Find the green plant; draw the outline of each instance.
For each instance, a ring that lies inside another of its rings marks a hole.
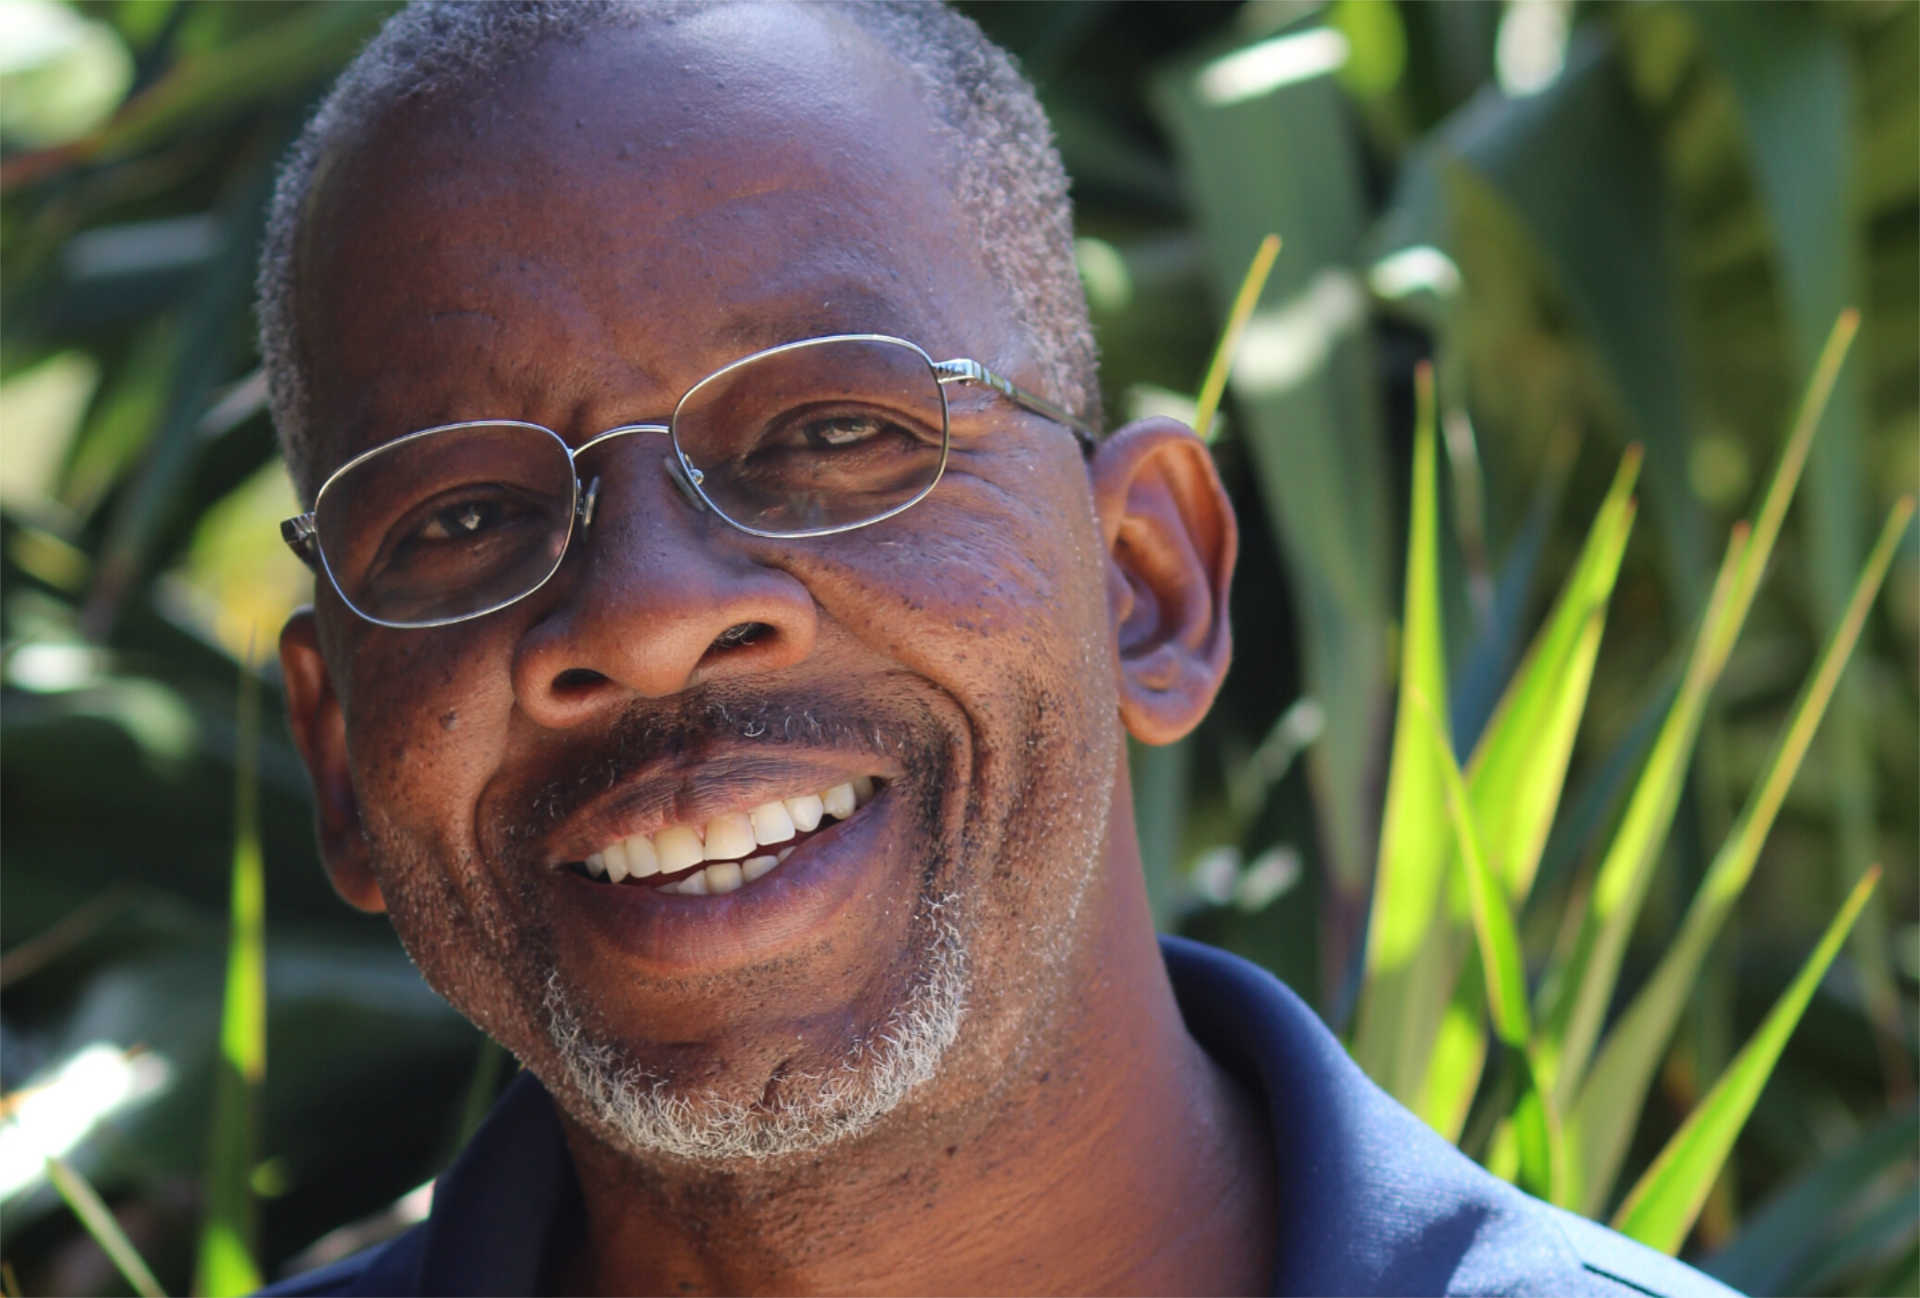
[[[1898,502],[1856,583],[1852,599],[1743,813],[1716,858],[1670,952],[1590,1063],[1626,941],[1681,795],[1709,693],[1737,640],[1854,330],[1846,315],[1835,329],[1753,528],[1736,528],[1683,679],[1589,894],[1578,897],[1558,928],[1576,935],[1552,960],[1531,997],[1514,914],[1526,905],[1560,795],[1628,528],[1638,455],[1629,454],[1550,617],[1496,706],[1462,775],[1442,710],[1448,686],[1441,613],[1435,408],[1430,370],[1419,373],[1400,698],[1366,968],[1356,1018],[1354,1052],[1375,1077],[1453,1140],[1471,1128],[1488,1134],[1475,1154],[1543,1197],[1591,1214],[1604,1211],[1657,1061],[1664,1052],[1712,939],[1739,896],[1913,513],[1911,497]],[[1750,1045],[1624,1200],[1615,1224],[1670,1252],[1680,1247],[1800,1013],[1878,879],[1876,868],[1855,889],[1813,956]],[[1502,1048],[1502,1071],[1477,1126],[1468,1120],[1488,1048],[1489,1025]]]
[[[1228,945],[1279,971],[1345,1032],[1356,1028],[1399,674],[1415,629],[1401,609],[1414,356],[1434,357],[1433,547],[1445,675],[1424,694],[1458,754],[1468,811],[1504,780],[1531,809],[1479,827],[1481,851],[1513,902],[1533,1035],[1558,1032],[1562,1166],[1613,1158],[1596,1213],[1637,1180],[1761,1022],[1873,860],[1888,868],[1761,1094],[1693,1233],[1694,1256],[1749,1291],[1868,1293],[1915,1289],[1912,1128],[1916,803],[1916,558],[1910,530],[1803,761],[1771,753],[1815,714],[1795,693],[1841,660],[1821,646],[1848,619],[1879,522],[1920,472],[1920,8],[1869,0],[1817,5],[1338,1],[1330,4],[974,6],[1040,84],[1072,176],[1111,423],[1152,408],[1197,409],[1195,382],[1260,237],[1279,228],[1288,244],[1251,311],[1211,440],[1244,524],[1233,611],[1239,657],[1216,711],[1190,741],[1135,754],[1136,800],[1156,907],[1167,926]],[[101,1118],[63,1157],[148,1231],[138,1242],[170,1290],[192,1284],[209,1145],[228,972],[240,735],[233,674],[306,588],[273,529],[295,506],[275,465],[245,300],[257,195],[301,114],[387,6],[326,0],[270,5],[11,0],[79,20],[96,59],[93,118],[23,122],[46,72],[0,60],[0,784],[6,815],[0,1067],[9,1104],[94,1046],[168,1069],[163,1084]],[[270,664],[262,674],[258,785],[271,1067],[259,1092],[254,1259],[266,1275],[334,1225],[377,1211],[433,1173],[497,1087],[499,1059],[422,988],[382,926],[340,908],[312,856],[307,795]],[[1687,677],[1686,632],[1713,605],[1713,553],[1775,453],[1780,412],[1807,386],[1836,313],[1852,302],[1862,323],[1769,564],[1704,706],[1626,938],[1591,939],[1616,986],[1562,1030],[1538,1002],[1607,840]],[[1432,1061],[1414,1105],[1516,1175],[1540,1161],[1498,1130],[1527,1079],[1484,1018],[1485,979],[1463,860],[1435,883],[1457,972],[1400,1051]],[[0,1248],[36,1292],[77,1228],[43,1179],[5,1197]],[[1524,677],[1556,720],[1543,747],[1488,748],[1498,694]],[[1547,16],[1559,70],[1524,89],[1500,85],[1501,33]],[[1221,60],[1291,39],[1292,77],[1200,89]],[[1644,989],[1685,987],[1678,1021]],[[1771,787],[1778,807],[1742,818],[1749,791]],[[1552,671],[1517,665],[1532,629]],[[1454,836],[1444,786],[1424,812]],[[1528,888],[1500,863],[1535,857]],[[1602,1076],[1626,1080],[1608,1116]]]

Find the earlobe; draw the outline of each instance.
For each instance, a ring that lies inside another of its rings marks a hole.
[[[311,608],[295,611],[281,632],[279,646],[291,734],[306,764],[314,792],[318,841],[324,864],[338,894],[354,907],[374,914],[385,910],[384,900],[375,875],[350,776],[343,711],[318,642],[317,624]]]
[[[1188,733],[1208,711],[1224,676],[1232,652],[1226,599],[1237,549],[1237,532],[1232,511],[1206,446],[1188,428],[1168,419],[1149,419],[1125,426],[1105,439],[1090,461],[1094,494],[1108,556],[1109,592],[1118,649],[1122,721],[1136,738],[1151,744],[1170,743]]]

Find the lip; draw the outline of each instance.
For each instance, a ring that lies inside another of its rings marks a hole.
[[[547,870],[560,871],[619,840],[637,834],[653,834],[671,825],[703,826],[717,815],[746,812],[769,801],[819,792],[864,775],[890,785],[899,774],[866,758],[856,763],[842,758],[813,758],[783,753],[718,757],[664,771],[656,769],[640,779],[626,782],[567,819],[560,829],[549,836],[540,860]]]
[[[795,948],[824,940],[851,910],[885,905],[913,880],[889,877],[895,864],[914,855],[904,850],[903,799],[895,796],[898,775],[874,770],[871,758],[853,766],[843,757],[818,759],[784,754],[709,760],[669,775],[656,773],[604,796],[572,819],[554,837],[539,874],[556,930],[661,976],[718,973],[779,957]],[[873,798],[847,819],[824,827],[804,840],[777,869],[729,894],[685,897],[652,887],[600,882],[564,867],[618,837],[696,821],[802,791],[813,792],[865,773],[882,781]]]

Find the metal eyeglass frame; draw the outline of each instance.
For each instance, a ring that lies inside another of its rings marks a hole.
[[[317,575],[323,575],[349,610],[369,623],[399,629],[422,629],[455,624],[497,612],[539,591],[562,566],[575,534],[591,528],[600,482],[598,474],[583,484],[577,466],[578,457],[608,441],[638,433],[667,434],[675,455],[665,462],[671,478],[693,505],[707,509],[737,531],[768,539],[801,539],[854,531],[900,514],[930,494],[944,475],[950,444],[951,413],[945,390],[948,384],[977,382],[1025,409],[1069,428],[1088,454],[1098,445],[1098,436],[1087,423],[1063,407],[1022,388],[970,358],[936,361],[918,344],[886,334],[840,334],[800,340],[757,351],[723,366],[683,392],[666,424],[630,424],[609,428],[573,448],[554,430],[527,421],[494,419],[460,421],[417,430],[359,453],[332,471],[315,494],[315,508],[280,523],[284,543]],[[750,363],[793,350],[843,342],[878,342],[909,348],[927,362],[942,397],[942,437],[939,465],[925,487],[908,499],[861,521],[798,531],[771,531],[749,526],[731,517],[705,492],[703,472],[689,460],[673,432],[680,411],[689,397],[707,384]],[[358,608],[341,587],[319,543],[316,516],[330,486],[358,465],[408,442],[441,433],[472,427],[522,427],[551,436],[568,458],[574,488],[568,528],[552,567],[525,591],[471,612],[445,618],[400,622],[375,617]]]

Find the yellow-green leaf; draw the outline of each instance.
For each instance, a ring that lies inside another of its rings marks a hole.
[[[1541,1061],[1547,1069],[1546,1083],[1561,1106],[1569,1102],[1587,1063],[1613,995],[1620,964],[1660,849],[1667,837],[1709,695],[1742,628],[1803,469],[1811,442],[1858,326],[1858,313],[1850,310],[1840,315],[1815,370],[1749,535],[1737,529],[1722,564],[1680,688],[1596,876],[1595,888],[1569,960],[1543,983]]]
[[[257,1159],[257,1104],[266,1064],[266,990],[264,940],[264,875],[257,819],[257,784],[259,719],[258,680],[250,651],[241,673],[239,693],[239,741],[236,756],[235,844],[231,874],[230,937],[215,1083],[207,1182],[207,1211],[199,1239],[194,1278],[194,1292],[211,1297],[252,1293],[263,1284],[253,1254],[255,1205],[250,1176]]]
[[[1417,721],[1415,699],[1423,696],[1444,710],[1447,685],[1444,629],[1439,584],[1434,392],[1431,367],[1423,364],[1416,373],[1417,406],[1397,713],[1353,1049],[1362,1067],[1393,1095],[1408,1099],[1424,1071],[1433,1018],[1421,1010],[1416,960],[1438,914],[1447,864],[1446,810],[1433,729]],[[1437,733],[1446,734],[1443,716]]]
[[[1751,1038],[1627,1196],[1611,1224],[1622,1233],[1670,1254],[1678,1251],[1789,1038],[1860,911],[1876,887],[1881,871],[1876,865],[1856,885],[1809,958]]]
[[[1527,896],[1563,790],[1567,763],[1584,709],[1609,601],[1634,518],[1633,489],[1642,457],[1634,447],[1625,457],[1589,531],[1580,556],[1555,605],[1502,696],[1468,766],[1467,779],[1470,802],[1492,868],[1517,904]],[[1482,1074],[1486,1052],[1480,977],[1470,950],[1465,971],[1451,960],[1441,975],[1454,978],[1452,993],[1414,1109],[1441,1134],[1457,1140]]]
[[[1277,233],[1267,233],[1257,248],[1244,278],[1235,296],[1197,397],[1194,430],[1203,441],[1213,441],[1213,424],[1242,337],[1280,250],[1281,240]]]
[[[1714,859],[1677,933],[1650,979],[1608,1037],[1567,1116],[1568,1129],[1579,1146],[1586,1179],[1581,1209],[1591,1215],[1602,1210],[1638,1121],[1649,1086],[1710,947],[1747,884],[1767,834],[1818,727],[1914,509],[1909,498],[1895,506],[1857,582],[1850,601],[1771,756],[1746,808]]]
[[[1510,1092],[1515,1095],[1511,1116],[1517,1141],[1519,1182],[1528,1191],[1551,1198],[1562,1191],[1559,1125],[1548,1097],[1542,1093],[1532,1059],[1524,967],[1513,913],[1501,881],[1485,860],[1462,773],[1454,760],[1437,716],[1423,696],[1416,695],[1415,703],[1434,740],[1456,857],[1461,863],[1467,882],[1480,967],[1485,976],[1484,991],[1496,1034],[1501,1039]]]

